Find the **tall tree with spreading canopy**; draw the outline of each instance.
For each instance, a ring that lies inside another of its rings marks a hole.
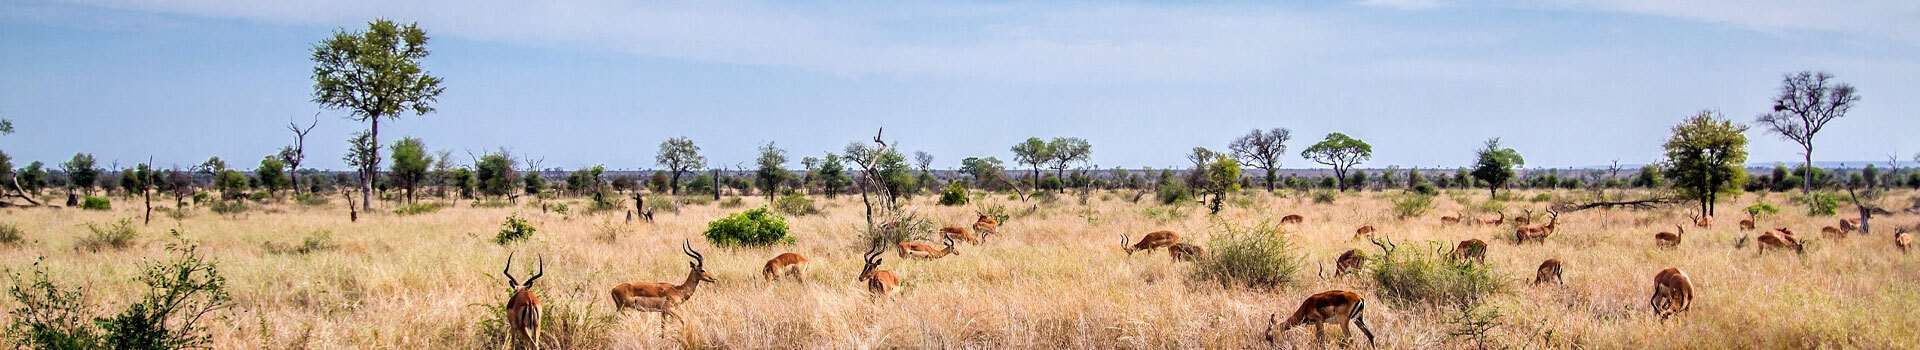
[[[1265,174],[1265,187],[1267,191],[1274,191],[1277,175],[1274,170],[1281,165],[1281,157],[1286,154],[1286,143],[1291,137],[1289,128],[1275,128],[1264,131],[1255,129],[1231,142],[1229,149],[1238,162],[1254,166],[1263,170]]]
[[[62,169],[68,176],[69,188],[81,190],[85,194],[91,194],[91,190],[103,171],[97,167],[94,155],[83,153],[77,153],[67,162],[62,164]]]
[[[1347,172],[1353,166],[1370,158],[1372,153],[1371,146],[1363,141],[1352,138],[1344,133],[1329,133],[1324,140],[1309,147],[1301,153],[1302,157],[1334,168],[1338,189],[1343,192],[1350,187],[1348,183]]]
[[[406,192],[406,197],[409,204],[415,203],[415,194],[421,184],[425,182],[432,160],[423,141],[417,138],[409,137],[404,137],[392,146],[391,156],[393,160],[390,171],[390,180],[397,186]]]
[[[780,183],[791,177],[791,173],[784,167],[788,160],[786,151],[777,147],[774,142],[769,142],[760,148],[759,156],[756,162],[758,166],[756,176],[770,203],[774,200]]]
[[[1030,137],[1030,138],[1013,146],[1010,150],[1015,154],[1015,159],[1018,164],[1027,165],[1031,167],[1032,171],[1030,180],[1035,184],[1039,184],[1039,170],[1041,165],[1046,164],[1049,160],[1053,159],[1053,151],[1047,142],[1037,137]]]
[[[1484,148],[1476,151],[1476,160],[1474,169],[1471,173],[1473,177],[1489,184],[1490,198],[1497,196],[1497,191],[1515,176],[1515,168],[1524,166],[1524,159],[1516,150],[1502,146],[1498,137],[1486,141]]]
[[[1064,171],[1073,165],[1087,163],[1091,158],[1091,147],[1089,142],[1083,139],[1075,137],[1053,138],[1047,145],[1051,157],[1047,161],[1052,169],[1056,170],[1057,176],[1064,181],[1067,177]],[[1061,186],[1057,191],[1064,192],[1065,186]]]
[[[684,174],[691,170],[705,168],[707,163],[705,157],[699,154],[700,148],[689,139],[685,137],[676,137],[664,141],[659,145],[659,149],[656,155],[656,163],[671,172],[670,184],[671,194],[678,195],[680,180]]]
[[[1825,72],[1802,71],[1788,74],[1783,77],[1779,95],[1775,97],[1772,111],[1756,117],[1756,123],[1762,125],[1770,132],[1801,146],[1806,168],[1812,169],[1813,138],[1829,122],[1845,115],[1860,98],[1851,84],[1832,82],[1834,76]],[[1803,195],[1810,192],[1813,180],[1811,176],[1804,176],[1802,187]]]
[[[1720,193],[1739,191],[1747,177],[1744,168],[1747,159],[1746,138],[1743,134],[1748,128],[1721,117],[1715,111],[1702,111],[1672,128],[1672,136],[1664,145],[1666,158],[1664,174],[1683,197],[1699,200],[1702,215],[1711,216],[1715,210],[1714,205]]]
[[[347,110],[350,120],[369,122],[366,134],[373,155],[359,165],[362,208],[370,207],[375,174],[379,169],[379,123],[382,118],[396,119],[409,112],[422,116],[433,111],[432,105],[444,90],[441,78],[431,75],[419,64],[430,53],[426,48],[428,37],[416,24],[400,25],[385,19],[371,21],[365,31],[336,30],[331,37],[315,45],[312,50],[314,89],[314,102],[327,109]]]

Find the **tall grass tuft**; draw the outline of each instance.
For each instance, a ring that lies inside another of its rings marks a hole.
[[[1377,287],[1375,293],[1387,301],[1402,305],[1420,304],[1435,305],[1470,305],[1505,290],[1508,286],[1489,267],[1467,261],[1456,262],[1444,258],[1440,252],[1444,244],[1438,241],[1430,241],[1422,244],[1403,247],[1389,242],[1376,242],[1382,253],[1371,259],[1371,276]]]
[[[1242,287],[1270,289],[1297,281],[1294,276],[1300,266],[1300,258],[1289,240],[1289,235],[1282,231],[1280,226],[1267,222],[1249,226],[1242,226],[1223,221],[1216,221],[1211,238],[1207,245],[1207,254],[1197,260],[1191,276],[1198,280],[1215,282],[1224,287]]]

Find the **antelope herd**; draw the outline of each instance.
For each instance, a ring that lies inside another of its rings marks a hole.
[[[611,298],[618,313],[629,309],[662,314],[661,329],[665,332],[668,318],[685,324],[685,318],[677,309],[694,295],[702,283],[717,283],[715,276],[706,269],[705,256],[683,241],[683,254],[690,258],[688,274],[680,284],[653,282],[625,282],[611,289]],[[1342,339],[1351,339],[1350,324],[1359,328],[1372,346],[1375,337],[1363,319],[1365,300],[1354,292],[1334,290],[1308,296],[1284,321],[1275,313],[1270,315],[1264,339],[1274,343],[1276,333],[1311,323],[1315,339],[1322,339],[1327,324],[1340,325]],[[511,293],[505,309],[510,349],[517,343],[539,349],[540,325],[540,302],[531,289],[544,272],[544,256],[540,260],[538,273],[520,283],[511,274],[513,255],[509,254],[505,274]],[[944,245],[940,248],[921,242],[899,242],[895,247],[900,258],[931,260],[960,255],[955,246],[959,240],[979,245],[988,235],[998,235],[1001,222],[981,213],[971,227],[945,226],[934,232]],[[1647,304],[1654,317],[1663,321],[1690,309],[1695,298],[1692,279],[1678,268],[1666,268],[1654,276],[1654,288]],[[887,301],[900,291],[901,280],[895,273],[879,268],[884,261],[882,242],[876,241],[861,256],[863,265],[855,280],[863,284],[877,303]],[[1205,257],[1206,251],[1199,245],[1183,242],[1180,234],[1170,231],[1155,231],[1134,242],[1122,233],[1122,250],[1127,254],[1165,248],[1175,261],[1195,261]],[[785,252],[767,261],[760,274],[769,284],[785,277],[804,284],[809,259],[797,253]],[[1548,222],[1542,225],[1530,225],[1531,209],[1513,219],[1515,243],[1542,242],[1558,228],[1561,211],[1548,209]],[[1773,228],[1757,236],[1758,252],[1789,249],[1803,253],[1806,247],[1787,227]],[[1481,239],[1469,239],[1460,241],[1442,257],[1454,262],[1485,264],[1488,244]],[[1536,285],[1565,285],[1562,260],[1551,258],[1540,262],[1530,283]],[[1360,249],[1350,249],[1336,257],[1334,279],[1364,270],[1368,257]],[[1501,225],[1509,220],[1503,211],[1494,219],[1480,219],[1458,214],[1442,217],[1441,224]],[[1677,249],[1686,235],[1686,225],[1674,225],[1675,231],[1654,234],[1657,248]],[[1841,219],[1836,226],[1824,226],[1821,232],[1833,238],[1844,238],[1847,233],[1860,229],[1860,219]],[[1372,225],[1364,225],[1354,231],[1354,239],[1366,238],[1391,253],[1391,245],[1373,237],[1379,230]],[[1903,253],[1910,248],[1913,228],[1895,227],[1894,244]],[[1700,227],[1712,227],[1710,216],[1688,214],[1689,224]],[[1753,230],[1758,218],[1752,213],[1738,224],[1742,231]],[[1305,217],[1293,213],[1282,218],[1282,223],[1302,223]],[[1748,241],[1743,236],[1736,248]],[[884,227],[899,228],[898,222]]]

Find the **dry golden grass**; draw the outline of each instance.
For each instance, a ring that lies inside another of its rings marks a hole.
[[[1808,218],[1799,205],[1783,205],[1781,216],[1761,219],[1760,227],[1791,227],[1812,242],[1805,256],[1736,250],[1738,211],[1757,196],[1722,204],[1717,227],[1690,228],[1679,249],[1657,250],[1652,235],[1686,221],[1684,207],[1650,211],[1594,210],[1562,215],[1560,229],[1543,244],[1513,245],[1511,227],[1441,225],[1438,217],[1464,210],[1457,199],[1486,200],[1483,191],[1441,196],[1427,216],[1402,221],[1389,214],[1386,192],[1345,193],[1333,204],[1256,195],[1250,207],[1228,206],[1219,219],[1247,224],[1298,212],[1307,222],[1287,227],[1307,263],[1298,283],[1275,290],[1228,289],[1187,278],[1188,264],[1171,262],[1165,252],[1125,255],[1117,236],[1173,229],[1191,242],[1206,243],[1212,219],[1193,205],[1180,218],[1149,217],[1150,206],[1097,196],[1089,207],[1064,199],[1004,224],[1001,235],[937,261],[906,261],[889,252],[883,266],[903,279],[903,291],[891,303],[873,303],[856,280],[861,212],[857,199],[826,201],[825,215],[789,218],[797,245],[764,249],[721,249],[702,242],[705,223],[735,210],[695,204],[650,224],[625,224],[619,212],[600,216],[542,213],[537,206],[474,208],[461,201],[436,213],[411,216],[363,212],[360,223],[349,223],[339,203],[321,209],[282,203],[232,218],[198,210],[183,220],[157,217],[130,249],[89,254],[73,248],[87,225],[139,215],[134,202],[120,201],[113,212],[4,208],[0,221],[21,227],[28,242],[0,249],[0,263],[18,270],[42,255],[61,285],[87,287],[88,301],[100,310],[116,310],[138,297],[138,260],[162,258],[169,228],[200,242],[229,278],[235,304],[211,326],[216,348],[491,348],[503,340],[485,333],[481,321],[493,317],[486,306],[503,302],[507,289],[499,273],[509,249],[518,252],[514,274],[525,279],[537,254],[547,258],[547,274],[537,285],[551,320],[561,305],[602,316],[613,311],[606,292],[619,283],[633,281],[680,282],[688,271],[678,243],[691,238],[720,282],[702,287],[682,309],[690,321],[662,332],[659,315],[629,312],[600,329],[567,331],[549,322],[545,329],[551,347],[566,338],[585,348],[1247,348],[1266,346],[1260,334],[1270,313],[1288,314],[1306,295],[1333,289],[1352,290],[1374,301],[1372,280],[1362,277],[1323,280],[1312,272],[1349,248],[1376,252],[1370,244],[1352,240],[1353,229],[1368,223],[1398,241],[1482,239],[1491,243],[1486,261],[1515,287],[1488,302],[1501,315],[1490,339],[1498,345],[1531,348],[1920,348],[1920,259],[1894,250],[1887,224],[1913,225],[1910,214],[1876,219],[1882,232],[1840,240],[1817,238],[1818,227],[1834,223],[1835,217]],[[1456,309],[1369,302],[1366,316],[1384,348],[1448,348],[1474,345],[1449,333]],[[1650,317],[1646,304],[1655,272],[1677,266],[1692,276],[1698,295],[1693,310],[1663,324]],[[806,283],[760,281],[762,263],[785,250],[803,254],[811,260]],[[503,247],[490,242],[505,216],[518,213],[540,229],[530,240]],[[289,247],[315,231],[329,231],[339,248],[302,255],[269,253],[268,242]],[[1565,261],[1565,287],[1530,286],[1519,282],[1548,257]],[[971,224],[974,207],[936,207],[923,195],[912,206],[942,224]],[[1285,347],[1316,347],[1306,330],[1277,334]],[[1544,208],[1545,203],[1507,201],[1509,212]],[[612,242],[603,240],[605,226],[631,228]],[[1902,191],[1886,197],[1889,204],[1915,196]],[[1780,206],[1787,198],[1776,193],[1768,200]]]

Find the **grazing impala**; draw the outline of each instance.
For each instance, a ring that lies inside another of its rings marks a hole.
[[[1778,228],[1762,234],[1757,240],[1759,244],[1758,251],[1763,253],[1770,249],[1783,249],[1792,248],[1799,252],[1804,253],[1804,245],[1796,239],[1791,231],[1786,228]]]
[[[937,250],[930,245],[924,243],[912,242],[902,242],[897,245],[899,256],[903,258],[911,258],[923,260],[929,260],[941,258],[948,255],[959,255],[955,246],[955,242],[952,237],[943,237],[944,248]]]
[[[808,259],[798,253],[787,252],[779,255],[768,261],[763,268],[763,277],[769,282],[777,281],[781,276],[790,276],[798,282],[804,283],[804,271],[808,263]]]
[[[1185,243],[1176,243],[1167,247],[1172,259],[1176,261],[1195,261],[1204,256],[1205,250],[1201,247],[1196,245]]]
[[[1749,212],[1749,218],[1741,220],[1738,224],[1741,230],[1746,231],[1755,229],[1756,221],[1757,217],[1754,212]]]
[[[1712,226],[1712,220],[1711,216],[1689,214],[1689,217],[1693,219],[1693,223],[1697,226],[1702,228],[1706,228]]]
[[[939,231],[941,235],[949,239],[964,241],[975,244],[980,244],[980,239],[969,232],[968,229],[963,227],[950,225],[942,227]]]
[[[1364,265],[1368,258],[1363,252],[1358,249],[1350,249],[1339,256],[1336,260],[1336,272],[1335,277],[1337,277],[1356,272]]]
[[[1562,261],[1556,258],[1551,258],[1542,262],[1536,270],[1536,277],[1532,284],[1542,284],[1551,282],[1557,284],[1564,285],[1562,278]]]
[[[1296,224],[1304,222],[1304,217],[1298,214],[1290,214],[1285,216],[1281,219],[1281,223],[1286,224]]]
[[[1900,249],[1904,253],[1909,252],[1909,249],[1913,240],[1912,235],[1909,229],[1903,227],[1898,229],[1894,236],[1896,247]]]
[[[1861,223],[1860,218],[1845,218],[1839,220],[1839,229],[1843,231],[1843,234],[1859,230]]]
[[[1517,243],[1525,243],[1530,240],[1543,243],[1546,238],[1553,233],[1557,226],[1557,217],[1560,212],[1549,210],[1550,220],[1548,224],[1537,226],[1522,225],[1516,228],[1515,236]]]
[[[976,212],[978,218],[972,226],[974,230],[980,233],[980,238],[983,239],[990,235],[996,235],[1000,233],[997,230],[1000,224],[997,220],[993,219],[982,213]]]
[[[1822,236],[1832,238],[1839,238],[1844,239],[1849,231],[1844,229],[1831,226],[1826,226],[1821,229]]]
[[[690,271],[682,284],[677,285],[654,282],[635,282],[623,283],[613,288],[611,294],[616,307],[616,313],[622,313],[629,308],[644,312],[660,312],[663,316],[661,324],[663,334],[666,328],[667,318],[679,320],[684,328],[685,320],[677,311],[677,306],[683,304],[695,293],[702,282],[716,283],[715,277],[704,268],[704,256],[691,248],[689,242],[683,242],[683,253],[693,259],[689,264]]]
[[[1487,247],[1486,243],[1479,239],[1470,239],[1459,242],[1457,246],[1446,255],[1449,259],[1458,261],[1473,260],[1484,264],[1485,251]]]
[[[1455,216],[1444,216],[1440,218],[1442,225],[1457,224],[1461,223],[1461,218],[1465,215],[1461,215],[1457,213]]]
[[[544,257],[539,259],[540,263],[538,272],[524,282],[517,282],[510,272],[512,264],[512,253],[510,253],[506,267],[502,272],[508,280],[512,293],[506,307],[506,317],[509,328],[511,341],[525,344],[534,349],[539,349],[540,327],[540,301],[531,290],[534,282],[544,274]],[[513,344],[509,343],[507,348],[514,348]]]
[[[876,301],[887,299],[896,291],[900,283],[898,278],[891,271],[875,269],[885,260],[878,257],[885,252],[877,242],[863,255],[864,266],[856,281],[867,283],[869,292],[875,297]]]
[[[1137,251],[1146,250],[1150,252],[1151,250],[1170,246],[1179,243],[1180,235],[1174,232],[1168,231],[1157,231],[1146,235],[1136,243],[1129,246],[1126,245],[1129,240],[1127,236],[1123,234],[1123,250],[1130,255]]]
[[[1354,239],[1358,239],[1369,236],[1377,231],[1374,226],[1370,225],[1364,225],[1358,228],[1355,232]]]
[[[1682,241],[1684,233],[1684,225],[1676,225],[1677,232],[1669,232],[1663,231],[1658,233],[1653,237],[1657,240],[1657,245],[1663,248],[1670,248],[1677,247]]]
[[[1269,344],[1275,342],[1274,332],[1278,331],[1283,332],[1304,324],[1311,323],[1314,327],[1315,340],[1323,339],[1325,325],[1332,322],[1341,326],[1343,339],[1351,339],[1351,329],[1348,325],[1349,321],[1359,327],[1368,340],[1370,346],[1374,345],[1374,337],[1363,320],[1364,299],[1355,293],[1339,290],[1334,290],[1313,295],[1307,298],[1291,316],[1283,322],[1278,319],[1277,314],[1270,314],[1268,327],[1264,335]]]
[[[1487,225],[1496,226],[1503,225],[1506,220],[1506,216],[1504,212],[1498,212],[1498,218],[1489,220],[1487,219],[1478,219],[1478,223],[1483,225]]]
[[[1672,315],[1689,310],[1693,300],[1693,290],[1689,276],[1676,268],[1668,268],[1659,272],[1654,279],[1654,290],[1649,302],[1652,312],[1663,321]]]

